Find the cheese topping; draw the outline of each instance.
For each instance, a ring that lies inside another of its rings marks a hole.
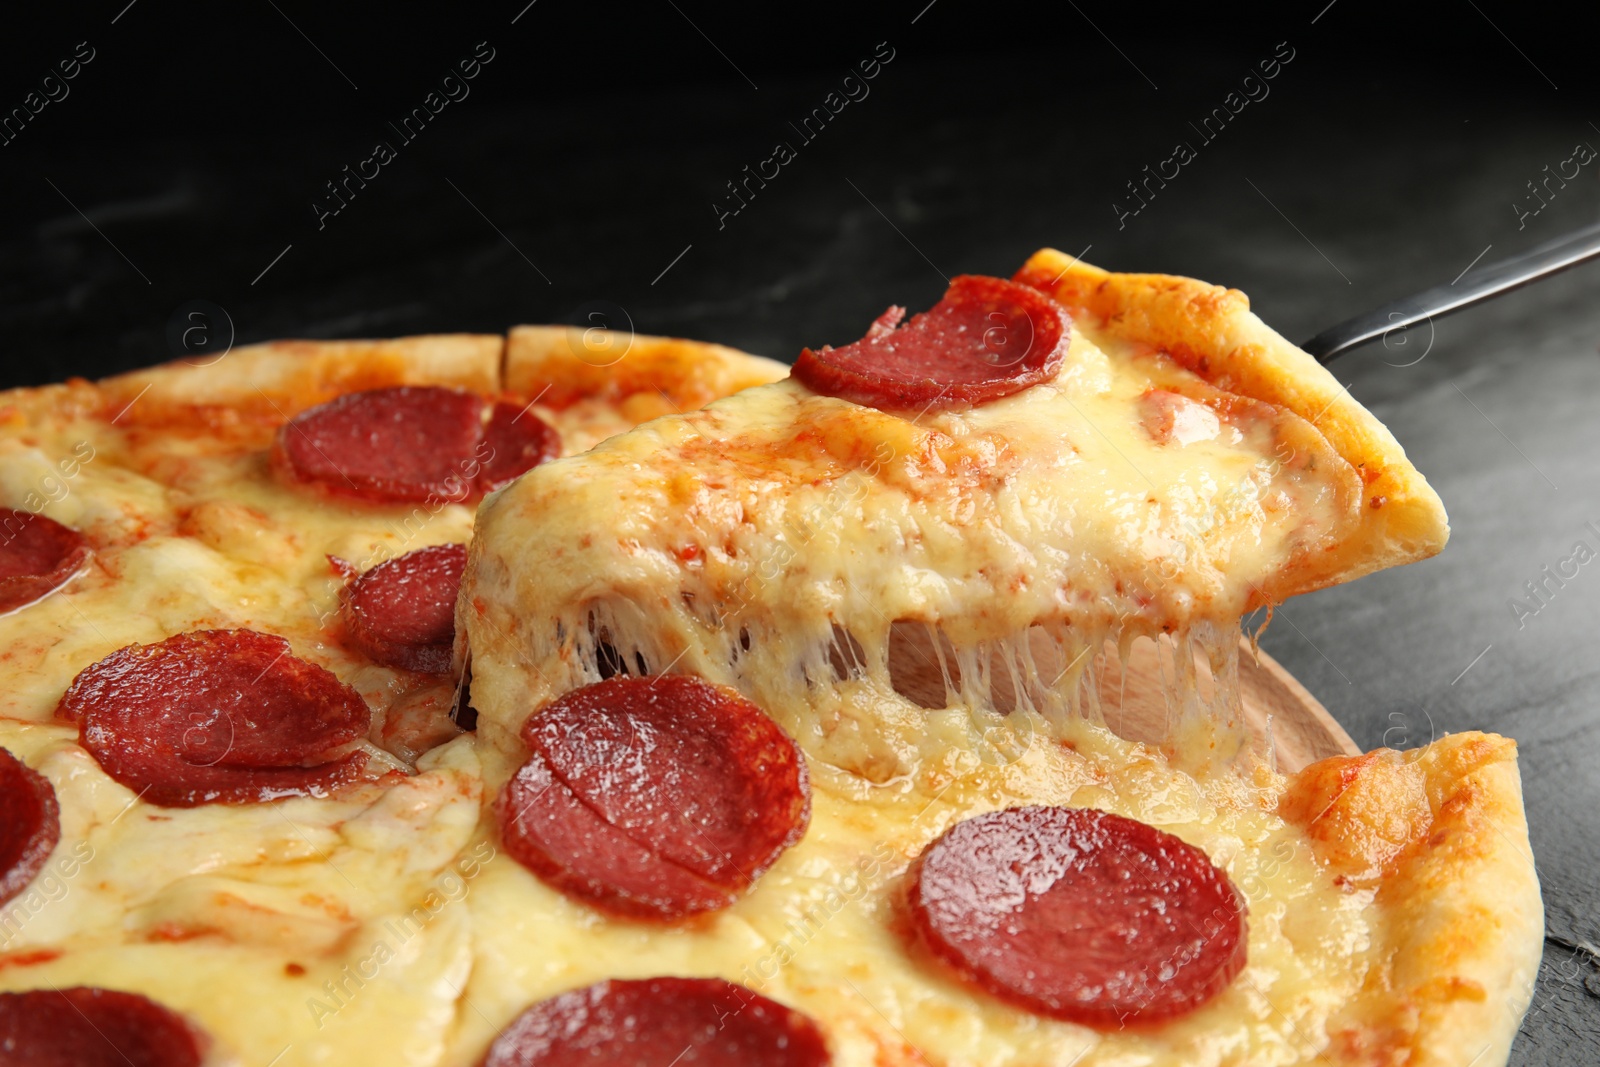
[[[471,969],[471,942],[460,901],[493,848],[471,843],[482,809],[480,773],[470,737],[437,748],[418,761],[418,773],[396,785],[363,787],[330,799],[301,798],[272,804],[166,809],[140,802],[137,794],[110,779],[77,743],[73,728],[0,720],[0,742],[49,779],[61,805],[62,837],[43,875],[23,894],[0,909],[0,990],[95,985],[137,991],[196,1019],[218,1041],[212,1063],[263,1063],[282,1050],[281,1066],[343,1061],[329,1050],[358,1047],[387,1063],[439,1064],[460,988]],[[329,1043],[329,1032],[336,1024],[353,1044]]]
[[[1104,643],[1211,625],[1231,628],[1306,557],[1339,540],[1358,520],[1359,478],[1312,426],[1287,411],[1219,392],[1163,355],[1095,341],[1078,327],[1059,379],[975,409],[905,418],[813,393],[792,381],[752,389],[688,415],[655,420],[586,454],[542,468],[484,504],[457,639],[470,640],[487,740],[501,745],[540,702],[599,678],[608,661],[654,672],[670,668],[736,686],[775,716],[816,757],[878,784],[915,772],[924,758],[978,734],[1041,730],[1082,708],[1091,656]],[[937,670],[946,691],[914,701],[897,688],[891,653],[901,647]]]
[[[661,419],[534,473],[484,503],[458,610],[458,649],[469,646],[487,787],[498,788],[521,762],[516,730],[544,701],[613,671],[693,673],[742,690],[797,738],[812,760],[812,827],[740,903],[702,921],[665,929],[605,918],[503,861],[488,871],[472,901],[477,958],[459,1039],[463,1057],[530,1002],[605,977],[666,973],[727,977],[826,1020],[839,1064],[1043,1065],[1289,1061],[1324,1046],[1330,1015],[1360,987],[1374,935],[1370,893],[1345,893],[1322,873],[1301,832],[1273,812],[1283,781],[1245,744],[1235,688],[1238,621],[1306,557],[1344,536],[1356,523],[1360,479],[1310,424],[1286,411],[1218,391],[1162,354],[1115,343],[1077,326],[1059,379],[967,411],[901,417],[813,393],[793,381],[752,389],[688,415]],[[1029,802],[1104,808],[1158,826],[1202,848],[1249,898],[1249,966],[1215,1002],[1150,1032],[1102,1033],[1017,1010],[956,979],[908,939],[902,899],[908,866],[948,825],[981,812]],[[1099,715],[1100,661],[1159,636],[1172,726],[1166,750],[1117,738]]]
[[[96,985],[140,992],[193,1018],[216,1039],[209,1063],[283,1067],[363,1061],[433,1066],[442,1063],[472,965],[473,945],[465,899],[498,850],[482,833],[485,798],[474,740],[448,721],[457,681],[380,666],[337,640],[341,576],[327,560],[332,554],[362,570],[421,547],[469,540],[474,512],[442,500],[401,507],[338,501],[284,485],[268,469],[267,450],[283,413],[264,392],[234,412],[138,400],[109,403],[111,392],[82,382],[0,394],[0,506],[41,514],[83,532],[95,553],[84,573],[50,595],[0,618],[0,744],[49,779],[59,799],[62,837],[38,879],[0,910],[0,990]],[[295,655],[325,667],[357,689],[374,711],[367,749],[374,762],[405,774],[323,799],[297,798],[268,804],[161,809],[109,778],[77,741],[77,728],[53,720],[60,696],[80,671],[120,648],[196,629],[247,628],[287,638]],[[533,407],[574,448],[633,425],[627,410],[582,396],[561,410]],[[746,359],[765,381],[773,376],[764,361]]]
[[[16,395],[0,445],[0,505],[38,511],[83,531],[97,550],[89,572],[45,600],[0,619],[0,743],[50,779],[61,804],[61,841],[40,878],[0,911],[0,990],[91,984],[140,992],[192,1017],[217,1039],[210,1064],[475,1064],[498,1031],[536,1000],[608,977],[724,976],[815,1017],[841,1067],[1294,1063],[1320,1054],[1394,939],[1368,881],[1336,882],[1318,849],[1379,861],[1400,830],[1358,849],[1326,826],[1315,839],[1276,811],[1285,784],[1230,720],[1239,615],[1274,598],[1284,576],[1355,524],[1360,478],[1304,419],[1215,389],[1159,353],[1097,339],[1080,325],[1058,380],[967,412],[902,419],[779,383],[615,437],[590,454],[542,466],[485,503],[458,616],[460,649],[470,648],[480,734],[458,736],[443,720],[454,683],[375,666],[328,638],[339,586],[327,554],[366,568],[411,549],[468,539],[474,518],[456,504],[402,508],[339,503],[281,487],[265,469],[268,424],[110,426],[84,383]],[[546,700],[617,670],[691,672],[739,688],[778,720],[806,750],[813,792],[809,831],[732,907],[672,926],[610,918],[550,888],[503,854],[486,811],[524,756],[516,730]],[[1204,849],[1248,899],[1248,965],[1228,989],[1194,1013],[1148,1030],[1102,1033],[1015,1009],[951,976],[906,937],[904,890],[909,864],[948,826],[983,811],[1034,803],[1097,807],[1145,821]],[[75,673],[121,646],[213,626],[262,629],[355,686],[375,711],[370,753],[407,774],[327,799],[158,809],[108,777],[50,713]],[[1172,715],[1165,745],[1118,738],[1100,715],[1101,663],[1157,636]],[[624,412],[590,397],[539,410],[572,443],[585,444],[659,407],[642,391]]]
[[[1360,989],[1378,925],[1370,891],[1344,893],[1324,874],[1300,832],[1272,811],[1283,780],[1259,763],[1246,773],[1195,777],[1174,768],[1161,752],[1079,719],[1009,755],[978,759],[966,748],[947,754],[960,776],[927,775],[869,787],[854,775],[813,761],[812,825],[739,903],[698,921],[668,926],[609,918],[559,893],[503,855],[487,866],[465,903],[472,916],[474,965],[447,1062],[466,1064],[531,1002],[608,977],[715,976],[738,982],[822,1021],[839,1067],[1149,1065],[1295,1062],[1323,1048],[1330,1019]],[[998,808],[1033,803],[1097,807],[1145,821],[1204,849],[1246,896],[1249,909],[1249,964],[1227,990],[1198,1011],[1153,1029],[1105,1033],[1031,1014],[967,986],[910,943],[902,915],[906,871],[923,848],[956,821]],[[479,745],[488,779],[503,779],[516,766],[512,758]]]

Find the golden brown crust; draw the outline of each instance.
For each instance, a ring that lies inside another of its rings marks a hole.
[[[344,393],[398,385],[444,385],[490,394],[507,393],[538,401],[540,407],[564,412],[564,452],[582,451],[605,437],[672,410],[691,410],[748,386],[782,379],[788,372],[787,365],[710,343],[553,326],[522,326],[509,335],[446,334],[372,340],[276,341],[236,348],[223,355],[173,361],[93,382],[75,379],[65,384],[0,391],[0,423],[15,429],[71,413],[100,415],[127,428],[142,427],[154,432],[201,427],[221,434],[233,427],[248,435]]]
[[[518,326],[508,336],[504,389],[531,398],[542,395],[541,403],[559,410],[581,399],[598,399],[617,405],[637,421],[674,411],[688,411],[748,387],[780,380],[790,373],[787,365],[716,344],[606,330],[559,326]]]
[[[176,361],[119,375],[99,382],[109,404],[132,405],[125,417],[133,423],[159,422],[204,408],[226,408],[245,418],[258,414],[284,418],[343,393],[395,385],[447,385],[491,394],[499,389],[504,339],[494,335],[453,334],[420,336],[383,340],[315,341],[277,341],[237,348],[221,356]]]
[[[1329,1029],[1337,1062],[1366,1067],[1420,1067],[1503,1064],[1532,992],[1542,949],[1542,903],[1527,834],[1514,741],[1494,735],[1472,732],[1450,735],[1414,752],[1377,751],[1362,757],[1338,757],[1309,766],[1290,781],[1278,811],[1306,829],[1315,853],[1352,885],[1373,885],[1386,948],[1361,992]]]
[[[1394,872],[1395,864],[1413,843],[1427,833],[1432,821],[1423,775],[1416,763],[1395,750],[1381,749],[1363,755],[1327,758],[1300,770],[1279,802],[1278,812],[1288,821],[1303,827],[1314,852],[1341,885],[1366,888],[1376,885]]]
[[[1191,279],[1167,275],[1110,273],[1048,248],[1035,253],[1017,274],[1017,280],[1047,291],[1077,316],[1092,316],[1101,329],[1114,337],[1163,350],[1218,388],[1283,407],[1310,423],[1358,473],[1364,486],[1354,533],[1286,573],[1284,584],[1269,591],[1277,599],[1344,582],[1381,569],[1423,559],[1442,550],[1449,533],[1444,506],[1389,431],[1321,365],[1254,316],[1244,293]]]

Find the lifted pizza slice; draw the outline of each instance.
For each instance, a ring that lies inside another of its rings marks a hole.
[[[1290,596],[1439,551],[1448,533],[1440,502],[1388,433],[1325,372],[1249,314],[1240,295],[1192,281],[1108,275],[1063,263],[1059,294],[1123,287],[1118,307],[1056,302],[1032,287],[990,279],[958,279],[939,309],[896,330],[883,319],[861,343],[802,356],[793,377],[614,438],[581,458],[537,471],[485,505],[480,519],[493,534],[474,554],[475,597],[461,606],[479,669],[521,671],[535,703],[600,678],[609,664],[660,671],[668,664],[745,690],[795,733],[813,733],[824,757],[877,781],[895,777],[952,739],[927,712],[1007,703],[1046,715],[1077,705],[1092,657],[1106,640],[1219,633],[1216,654],[1230,656],[1239,617]],[[900,644],[942,662],[948,698],[925,708],[898,697],[891,663]],[[527,708],[497,708],[493,691],[478,697],[491,722],[515,730]],[[1023,275],[1047,272],[1057,261],[1041,253]]]
[[[1110,274],[1046,250],[1010,281],[962,276],[926,315],[890,308],[857,343],[802,352],[791,378],[658,420],[532,472],[483,503],[457,607],[457,659],[469,658],[485,781],[508,854],[477,899],[478,962],[467,994],[483,1011],[457,1034],[463,1054],[499,1038],[491,1063],[538,1063],[567,997],[587,1007],[646,996],[633,982],[717,978],[817,1022],[838,1064],[1445,1062],[1508,1049],[1537,965],[1541,916],[1511,741],[1474,734],[1445,738],[1418,753],[1319,763],[1289,779],[1246,737],[1235,692],[1240,617],[1285,598],[1439,552],[1449,532],[1441,504],[1390,434],[1318,365],[1251,315],[1242,294],[1182,278]],[[1107,663],[1149,638],[1161,647],[1172,717],[1159,745],[1117,738],[1099,713]],[[750,755],[749,704],[800,749],[806,773],[757,805],[750,782],[777,757]],[[777,817],[805,800],[810,821]],[[683,696],[684,674],[710,695]]]

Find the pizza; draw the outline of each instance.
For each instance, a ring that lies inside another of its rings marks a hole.
[[[369,342],[278,342],[122,376],[0,393],[0,670],[0,808],[0,989],[36,991],[0,1001],[0,1062],[122,1063],[74,1045],[8,1061],[9,1041],[73,1030],[80,1008],[123,1049],[154,1048],[138,1063],[264,1063],[292,1043],[279,1067],[361,1049],[402,1062],[438,1062],[454,1008],[446,987],[470,967],[464,928],[444,914],[384,968],[395,988],[340,1011],[338,1031],[306,1005],[328,991],[385,936],[385,923],[413,924],[422,901],[452,896],[494,847],[476,839],[481,785],[471,751],[451,717],[459,686],[450,669],[454,595],[477,500],[502,480],[651,418],[786,375],[784,365],[709,344],[560,327],[519,327],[507,336],[440,336]],[[35,992],[96,989],[90,1001],[36,999]],[[188,1039],[160,1035],[204,1033],[208,1052]]]
[[[0,689],[0,1063],[291,1064],[362,1062],[540,1067],[611,1060],[626,1065],[1486,1064],[1504,1062],[1538,969],[1543,924],[1512,740],[1476,732],[1283,770],[1239,709],[1240,619],[1292,596],[1437,553],[1449,535],[1442,504],[1390,434],[1322,369],[1253,316],[1242,294],[1178,277],[1110,274],[1047,249],[1008,280],[963,275],[927,313],[891,308],[854,343],[805,349],[789,368],[717,346],[538,326],[493,336],[258,346],[218,361],[0,395],[6,688]],[[1157,664],[1168,716],[1155,737],[1119,735],[1114,691],[1139,656]]]
[[[470,667],[479,749],[509,864],[490,870],[467,908],[483,920],[464,1023],[495,1064],[573,1063],[575,1041],[620,1048],[576,1019],[646,995],[622,982],[719,979],[754,1004],[778,1003],[820,1029],[837,1064],[1479,1064],[1504,1061],[1538,966],[1542,917],[1510,740],[1481,734],[1450,735],[1419,751],[1336,758],[1284,776],[1241,726],[1236,690],[1239,618],[1291,596],[1438,552],[1449,533],[1441,504],[1390,434],[1324,371],[1252,316],[1242,294],[1175,277],[1112,274],[1042,251],[1011,280],[957,277],[939,306],[908,321],[893,307],[856,343],[801,352],[791,378],[642,426],[526,476],[482,505],[457,608],[457,658]],[[1138,643],[1156,644],[1170,712],[1162,738],[1134,743],[1107,729],[1105,681]],[[805,778],[791,772],[784,741],[804,752]]]

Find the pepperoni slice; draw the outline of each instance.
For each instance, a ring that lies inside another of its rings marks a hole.
[[[525,866],[568,893],[619,913],[668,920],[729,905],[803,834],[809,818],[810,792],[804,760],[796,743],[760,709],[735,692],[687,675],[617,676],[563,695],[525,723],[521,736],[533,753],[502,794],[499,815],[508,850]]]
[[[559,452],[558,435],[534,413],[509,404],[496,404],[486,427],[487,401],[472,392],[434,386],[401,386],[348,394],[303,412],[280,429],[273,447],[272,464],[289,481],[312,484],[332,494],[375,502],[467,501],[485,491],[485,478],[498,485]],[[515,409],[502,416],[501,408]]]
[[[667,977],[639,980],[611,980],[562,994],[532,1006],[514,1021],[491,1046],[480,1067],[582,1067],[599,1063],[612,1067],[824,1067],[832,1061],[820,1028],[808,1017],[743,987],[720,979]]]
[[[405,386],[348,394],[304,412],[280,428],[274,448],[274,462],[300,481],[313,482],[336,494],[381,501],[463,500],[470,495],[470,479],[465,479],[458,465],[471,455],[481,436],[482,398],[468,392],[440,387]]]
[[[42,869],[59,839],[59,807],[53,787],[44,777],[25,765],[6,749],[0,747],[0,905],[18,896]]]
[[[559,434],[528,407],[504,402],[497,402],[483,434],[489,452],[477,477],[480,491],[487,493],[504,486],[529,469],[560,456]]]
[[[180,1015],[140,995],[92,987],[73,987],[64,989],[0,993],[0,1064],[26,1064],[30,1067],[199,1067],[207,1040]]]
[[[727,907],[738,895],[731,889],[711,883],[658,855],[649,844],[636,842],[579,799],[570,788],[556,778],[544,757],[534,752],[508,784],[501,798],[499,818],[508,853],[534,874],[564,892],[625,915],[648,918],[671,919]]]
[[[345,590],[341,613],[347,639],[359,650],[377,663],[421,672],[449,673],[454,635],[454,608],[466,557],[465,544],[447,544],[420,549],[389,560],[361,574]]]
[[[9,612],[38,600],[65,583],[79,571],[89,556],[89,550],[80,533],[42,515],[0,507],[0,613]]]
[[[1034,806],[991,812],[958,823],[926,849],[916,866],[910,890],[912,919],[932,952],[989,992],[1040,1014],[1098,1027],[1165,1019],[1192,1011],[1224,989],[1246,964],[1246,905],[1226,875],[1199,849],[1141,822],[1096,810]]]
[[[358,693],[325,669],[294,657],[285,639],[248,630],[212,630],[180,634],[155,644],[127,646],[81,672],[60,700],[56,715],[79,723],[80,741],[110,776],[160,806],[188,807],[206,803],[258,803],[291,796],[323,796],[363,775],[365,755],[348,747],[366,734],[371,713]]]
[[[905,310],[893,307],[873,323],[864,339],[840,348],[804,349],[794,364],[793,377],[817,392],[880,408],[954,409],[979,404],[1016,392],[1055,376],[1068,345],[1071,324],[1066,310],[1048,296],[1029,287],[991,277],[963,275],[955,278],[940,303],[896,329]]]

